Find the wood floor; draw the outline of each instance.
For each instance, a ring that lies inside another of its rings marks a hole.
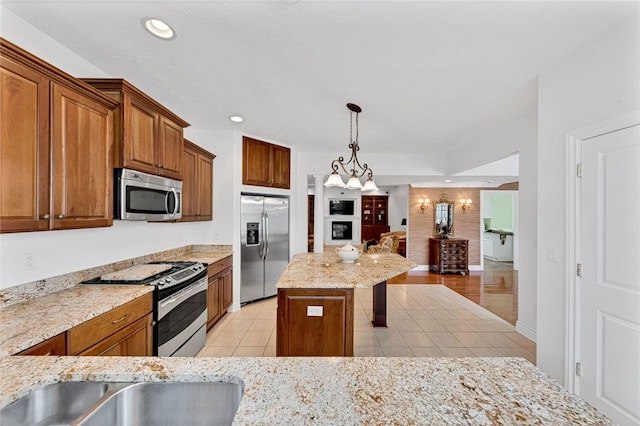
[[[503,262],[485,262],[485,271],[473,271],[467,276],[456,274],[438,274],[427,271],[410,271],[388,280],[387,284],[442,284],[512,324],[515,325],[518,311],[517,272]]]

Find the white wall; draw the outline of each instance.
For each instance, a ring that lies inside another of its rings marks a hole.
[[[388,208],[388,222],[390,227],[390,231],[402,231],[406,229],[401,224],[402,219],[406,217],[408,221],[409,185],[394,186],[396,187],[387,188],[389,193]]]
[[[515,329],[533,340],[537,340],[537,316],[536,312],[537,298],[537,281],[536,277],[537,265],[537,219],[536,215],[537,195],[537,141],[538,137],[537,126],[537,110],[532,110],[490,133],[479,135],[477,139],[446,154],[447,173],[452,174],[510,156],[515,152],[519,153],[519,204],[518,215],[519,231],[518,318]]]
[[[541,225],[538,229],[538,309],[545,314],[538,317],[537,363],[539,367],[561,382],[565,380],[565,340],[566,300],[565,293],[568,273],[573,272],[573,265],[566,264],[568,239],[567,218],[567,199],[576,195],[568,193],[567,146],[566,133],[640,109],[640,25],[638,16],[633,16],[617,25],[540,75],[539,81],[538,208],[538,220]],[[557,264],[547,259],[548,249],[557,249],[560,255]]]

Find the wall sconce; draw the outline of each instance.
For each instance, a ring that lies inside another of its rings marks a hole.
[[[463,213],[464,214],[466,210],[467,209],[471,208],[472,200],[470,199],[461,199],[460,201]]]
[[[427,209],[430,202],[430,200],[428,199],[419,199],[420,206],[419,204],[419,206],[422,214],[424,214],[425,209]]]

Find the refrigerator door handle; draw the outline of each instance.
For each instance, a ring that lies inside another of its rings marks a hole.
[[[260,250],[259,252],[260,260],[264,260],[265,258],[265,251],[266,243],[265,239],[266,235],[265,230],[265,218],[264,213],[260,213],[261,217],[260,234],[261,232]]]
[[[264,234],[265,232],[264,239],[265,246],[264,257],[262,258],[266,259],[268,257],[269,251],[269,220],[268,215],[265,211],[264,216]]]

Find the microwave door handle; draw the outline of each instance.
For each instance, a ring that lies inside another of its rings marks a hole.
[[[169,192],[166,193],[165,198],[165,211],[171,216],[169,217],[173,217],[175,216],[177,212],[179,207],[178,204],[178,199],[176,190],[172,187]],[[175,206],[173,212],[169,212],[169,193],[173,193],[174,198],[175,202]]]

